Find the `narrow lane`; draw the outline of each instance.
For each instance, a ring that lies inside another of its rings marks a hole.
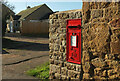
[[[2,62],[3,60],[2,65],[3,63],[2,70],[2,75],[3,79],[37,79],[34,77],[28,76],[26,73],[26,71],[34,68],[37,66],[41,66],[40,65],[49,61],[49,42],[48,38],[44,37],[28,37],[22,36],[18,34],[7,34],[4,38],[5,41],[3,41],[3,47],[6,52],[6,53],[2,55]]]

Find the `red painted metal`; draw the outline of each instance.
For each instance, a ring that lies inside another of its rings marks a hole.
[[[67,21],[67,22],[66,33],[67,31],[66,35],[67,49],[67,55],[66,53],[67,56],[66,61],[78,64],[81,64],[81,19],[70,19],[68,20]]]

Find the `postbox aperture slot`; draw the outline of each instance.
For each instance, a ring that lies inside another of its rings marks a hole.
[[[68,28],[77,28],[79,26],[68,26]]]

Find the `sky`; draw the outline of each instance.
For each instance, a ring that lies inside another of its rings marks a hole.
[[[18,1],[20,2],[16,1],[18,2],[14,1],[11,2],[11,0],[7,0],[10,4],[15,6],[14,12],[17,14],[18,13],[21,11],[26,9],[26,6],[31,6],[32,7],[40,5],[45,3],[45,4],[55,12],[56,11],[63,11],[77,9],[82,9],[82,2],[39,2],[41,1],[34,2],[34,0],[30,2],[31,1],[21,1],[23,2]]]

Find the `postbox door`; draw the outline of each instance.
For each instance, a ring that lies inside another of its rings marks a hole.
[[[66,43],[67,47],[66,46],[67,49],[67,53],[66,51],[67,58],[65,59],[69,62],[80,64],[81,64],[81,19],[69,19],[71,20],[67,20],[67,25],[66,29],[67,27],[66,33],[67,41],[66,39],[67,45]]]
[[[69,34],[68,38],[69,36],[69,43],[68,41],[69,45],[68,53],[69,53],[68,57],[68,61],[71,62],[77,63],[80,64],[81,58],[81,53],[80,55],[81,51],[80,47],[81,48],[80,42],[81,44],[80,40],[81,42],[81,35],[80,31],[78,32],[71,32],[67,33]]]

